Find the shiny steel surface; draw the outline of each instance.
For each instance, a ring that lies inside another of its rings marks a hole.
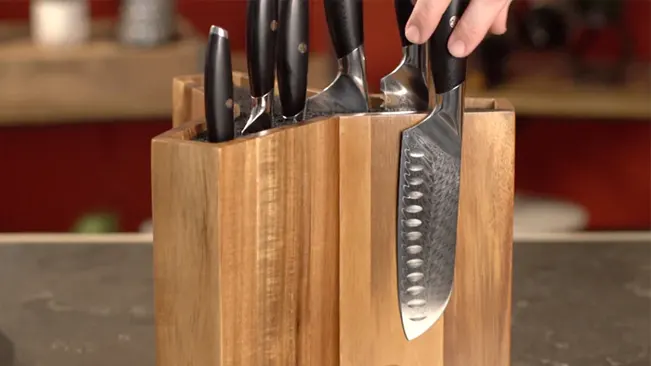
[[[463,83],[456,88],[442,95],[440,104],[419,124],[403,131],[401,143],[397,221],[398,291],[403,329],[408,340],[415,339],[426,331],[440,318],[446,307],[452,291],[455,259],[461,159],[461,136],[463,101]]]
[[[283,120],[293,124],[303,121],[304,119],[305,110],[300,111],[300,112],[293,116],[286,116],[282,115]]]
[[[426,84],[426,80],[420,67],[424,64],[422,60],[423,57],[422,46],[418,45],[408,45],[403,48],[403,57],[399,65],[392,72],[381,79],[380,84],[380,88],[384,95],[384,102],[382,108],[386,110],[426,111],[428,107],[428,89]]]
[[[251,97],[251,109],[249,117],[242,130],[242,134],[259,132],[262,129],[270,128],[271,127],[273,112],[273,88],[271,91],[261,97]]]
[[[333,82],[329,85],[321,92],[307,99],[305,109],[311,112],[335,114],[340,113],[359,113],[368,112],[369,108],[367,80],[366,77],[366,64],[363,46],[360,46],[347,55],[338,60],[338,73]]]

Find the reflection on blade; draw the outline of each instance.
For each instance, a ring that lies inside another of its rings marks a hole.
[[[339,74],[333,83],[320,93],[307,99],[306,106],[306,115],[320,115],[346,113],[362,113],[368,111],[368,105],[365,97],[360,92],[356,84],[352,78],[345,74]]]
[[[402,132],[400,159],[397,224],[398,293],[403,327],[407,339],[412,340],[428,330],[442,315],[450,298],[453,286],[460,182],[461,146],[460,122],[462,102],[455,101],[461,90],[455,90],[445,97],[448,101],[417,125]]]
[[[382,78],[380,82],[380,88],[384,95],[384,102],[382,109],[386,111],[424,111],[428,109],[428,89],[425,80],[419,67],[420,47],[416,45],[411,45],[403,48],[403,57],[398,67],[389,74]]]

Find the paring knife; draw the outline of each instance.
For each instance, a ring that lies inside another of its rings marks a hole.
[[[424,52],[421,51],[422,46],[413,44],[405,37],[405,27],[414,7],[411,0],[395,0],[394,3],[401,42],[403,56],[398,66],[390,73],[382,78],[380,82],[380,88],[384,95],[384,102],[382,108],[387,111],[425,111],[428,107],[428,92],[426,80],[423,76],[422,69]]]
[[[204,100],[206,123],[209,142],[221,142],[230,140],[234,138],[235,132],[233,112],[233,89],[231,55],[228,32],[224,29],[213,25],[210,29],[204,69]]]
[[[367,79],[366,78],[366,63],[363,45],[364,41],[363,24],[363,9],[362,0],[324,0],[326,19],[338,62],[338,73],[333,82],[317,95],[308,98],[306,108],[306,114],[324,115],[342,113],[359,113],[368,112],[369,108]]]
[[[416,125],[402,132],[399,171],[397,226],[398,293],[401,317],[405,335],[408,340],[413,340],[428,330],[442,315],[449,301],[453,286],[456,245],[461,159],[461,140],[466,69],[466,60],[456,58],[449,53],[447,45],[450,34],[466,7],[468,0],[452,0],[428,43],[432,78],[440,104],[424,119]]]
[[[294,123],[303,120],[303,115],[306,99],[308,63],[309,27],[308,20],[309,0],[280,0],[280,13],[279,20],[280,26],[278,34],[277,71],[279,93],[283,118]]]
[[[251,99],[251,109],[249,117],[242,130],[242,134],[256,133],[271,128],[273,120],[274,80],[276,33],[278,26],[278,13],[277,0],[248,0],[247,9],[247,19],[246,48]]]

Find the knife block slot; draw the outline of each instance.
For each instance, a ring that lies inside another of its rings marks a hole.
[[[458,238],[453,295],[442,318],[420,337],[408,343],[403,334],[397,300],[395,233],[400,132],[422,120],[422,114],[400,115],[374,114],[323,118],[298,125],[286,126],[215,145],[192,140],[206,128],[202,119],[186,122],[152,139],[152,174],[157,366],[423,366],[510,365],[511,271],[513,213],[514,113],[507,101],[468,99],[464,125]]]

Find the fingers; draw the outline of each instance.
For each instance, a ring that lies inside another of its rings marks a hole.
[[[509,0],[503,7],[494,21],[490,28],[490,32],[497,35],[500,35],[505,33],[507,29],[507,20],[509,12],[509,8],[512,0]]]
[[[456,57],[466,57],[477,47],[489,30],[504,7],[506,2],[503,0],[472,0],[468,6],[465,12],[459,21],[449,40],[448,47],[451,54]],[[436,0],[421,0],[418,2],[436,2]]]
[[[450,0],[418,0],[415,5],[411,15],[407,23],[405,33],[406,38],[411,42],[415,44],[421,44],[428,40],[434,31],[442,15],[450,3]]]

